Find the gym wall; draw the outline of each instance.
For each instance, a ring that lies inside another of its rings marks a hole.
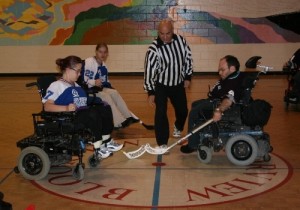
[[[259,55],[263,57],[261,60],[264,65],[273,66],[275,71],[281,71],[283,65],[300,46],[300,33],[299,29],[300,5],[298,0],[289,0],[281,1],[267,0],[263,1],[255,0],[244,1],[240,0],[216,0],[212,1],[200,0],[107,0],[100,1],[96,0],[67,0],[37,1],[0,1],[0,27],[0,74],[23,73],[56,73],[55,59],[71,55],[77,55],[84,59],[94,55],[95,45],[100,42],[106,42],[109,46],[109,57],[107,61],[110,72],[120,72],[124,73],[143,72],[144,58],[148,46],[157,34],[156,29],[160,19],[169,18],[174,21],[175,32],[184,36],[187,40],[191,47],[193,55],[195,72],[215,72],[220,58],[227,54],[231,54],[237,56],[243,65],[250,56]]]

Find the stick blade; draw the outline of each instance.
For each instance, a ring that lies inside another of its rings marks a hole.
[[[129,152],[122,151],[125,156],[129,159],[135,159],[141,156],[146,152],[145,147],[145,145],[142,145],[139,149]]]
[[[154,148],[149,145],[151,144],[146,144],[145,149],[149,154],[157,155],[161,155],[166,153],[167,151],[168,153],[168,148]]]

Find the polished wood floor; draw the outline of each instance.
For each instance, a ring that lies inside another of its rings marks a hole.
[[[94,204],[88,204],[55,196],[37,188],[29,181],[24,179],[21,175],[13,172],[20,150],[16,146],[17,141],[31,134],[33,130],[31,114],[40,110],[41,106],[39,97],[35,88],[29,89],[24,86],[29,82],[35,81],[35,77],[0,77],[0,127],[1,131],[0,140],[0,191],[4,193],[4,200],[13,204],[13,209],[19,210],[25,209],[31,205],[40,210],[45,209],[112,209],[137,209],[139,208],[110,206]],[[284,91],[287,86],[286,76],[282,75],[269,75],[261,77],[253,94],[255,98],[263,98],[269,101],[273,106],[272,114],[268,124],[265,128],[271,136],[271,142],[275,152],[281,156],[290,163],[293,169],[293,174],[291,179],[282,186],[270,192],[257,196],[233,202],[207,206],[201,206],[201,209],[237,210],[244,209],[300,209],[300,203],[300,116],[299,107],[291,106],[286,111],[283,99]],[[126,101],[130,109],[147,124],[153,124],[153,119],[154,109],[147,105],[147,96],[142,88],[143,80],[143,76],[111,76],[111,81],[114,87],[118,90]],[[191,88],[187,90],[189,107],[193,100],[206,97],[208,85],[213,85],[216,79],[214,76],[194,76]],[[154,132],[147,130],[137,123],[127,128],[113,133],[115,139],[128,139],[137,138],[154,137]],[[169,111],[170,122],[174,122],[174,113],[170,106]],[[173,209],[199,209],[199,207],[176,208]]]

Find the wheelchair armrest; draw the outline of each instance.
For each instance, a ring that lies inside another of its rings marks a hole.
[[[230,123],[240,124],[242,123],[241,120],[241,109],[243,105],[238,103],[236,104],[234,104],[228,109],[224,112],[221,120],[222,122],[226,122],[227,124]]]
[[[45,114],[53,116],[59,116],[57,117],[64,116],[74,116],[76,113],[76,111],[70,111],[66,112],[68,111],[62,112],[53,112],[43,111],[43,114]]]
[[[90,94],[94,94],[102,91],[103,89],[102,85],[101,87],[97,86],[94,86],[92,87],[88,89],[87,88],[87,93]]]
[[[37,86],[38,85],[37,82],[30,82],[32,83],[28,83],[24,86],[28,87]]]
[[[68,120],[73,120],[76,115],[77,112],[76,111],[72,112],[51,112],[43,111],[41,112],[41,116],[43,119],[52,120],[63,120],[61,119]]]
[[[97,93],[102,91],[103,89],[102,85],[101,87],[97,86],[95,86],[90,88],[85,89],[86,93],[88,96],[88,103],[87,101],[88,106],[90,106],[101,103],[102,101],[102,99],[101,98],[96,96]]]

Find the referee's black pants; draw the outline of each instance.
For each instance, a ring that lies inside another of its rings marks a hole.
[[[175,125],[178,130],[183,130],[188,113],[186,93],[184,87],[184,83],[179,84],[181,85],[175,86],[165,86],[161,84],[156,84],[155,97],[155,102],[156,106],[155,113],[155,132],[156,140],[158,145],[168,144],[169,134],[169,123],[167,113],[167,104],[169,99],[174,108],[176,120],[175,121]]]

